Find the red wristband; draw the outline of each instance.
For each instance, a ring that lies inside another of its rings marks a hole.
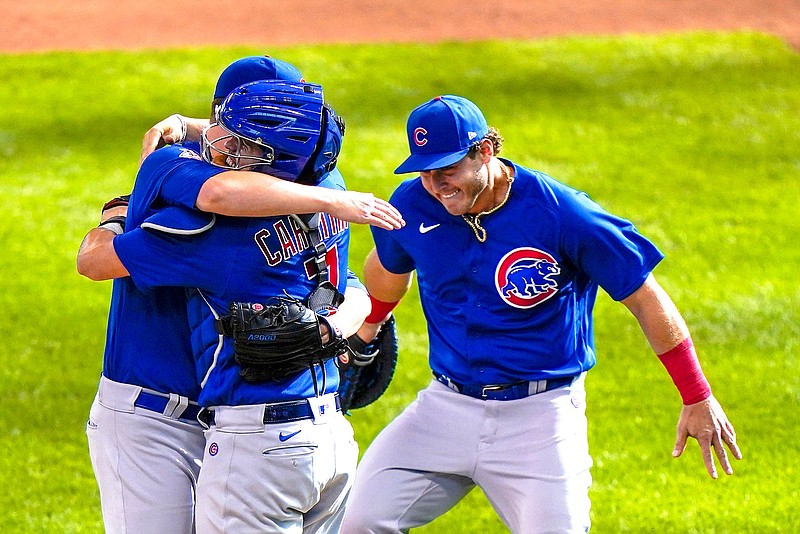
[[[711,395],[711,388],[701,369],[691,337],[687,338],[672,349],[658,356],[670,375],[682,398],[684,405],[690,405],[706,399]]]
[[[399,301],[395,302],[385,302],[377,299],[370,295],[370,298],[372,306],[372,310],[368,317],[365,320],[366,323],[375,324],[381,323],[386,320],[394,308],[398,305]]]

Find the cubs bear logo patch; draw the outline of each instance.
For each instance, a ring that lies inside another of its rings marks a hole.
[[[558,289],[558,283],[555,277],[562,272],[557,262],[549,253],[535,248],[523,247],[512,250],[506,254],[498,263],[495,274],[495,284],[499,295],[508,304],[515,307],[525,309],[534,307],[555,295]]]

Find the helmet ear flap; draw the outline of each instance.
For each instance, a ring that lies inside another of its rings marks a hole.
[[[342,140],[345,129],[345,121],[327,104],[323,104],[321,132],[317,145],[302,173],[299,181],[303,183],[317,183],[321,177],[330,172],[336,167],[341,149]]]

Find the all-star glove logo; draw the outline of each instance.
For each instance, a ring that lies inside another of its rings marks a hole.
[[[513,250],[505,255],[497,265],[495,276],[495,282],[498,293],[505,302],[512,306],[525,309],[534,307],[555,295],[558,289],[557,275],[562,271],[557,262],[550,254],[535,248],[522,247]]]

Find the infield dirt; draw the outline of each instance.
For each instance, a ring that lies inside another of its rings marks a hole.
[[[457,40],[533,38],[561,35],[590,35],[632,33],[659,33],[692,30],[756,30],[780,36],[800,49],[800,0],[666,0],[651,2],[640,0],[497,0],[481,3],[450,0],[314,0],[240,0],[236,2],[201,0],[128,0],[28,0],[0,0],[0,51],[11,52],[158,48],[211,45],[246,45],[265,46],[343,42],[427,42]]]

